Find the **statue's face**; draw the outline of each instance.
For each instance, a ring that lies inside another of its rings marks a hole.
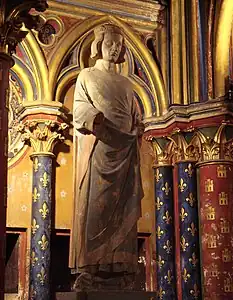
[[[106,32],[104,35],[104,40],[103,40],[101,48],[102,52],[102,59],[110,62],[116,63],[119,57],[122,48],[123,40],[123,36],[117,33]]]

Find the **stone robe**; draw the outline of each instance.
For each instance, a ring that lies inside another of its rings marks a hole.
[[[139,121],[133,95],[132,85],[127,78],[118,74],[105,71],[93,67],[82,70],[78,77],[75,90],[73,116],[74,120],[75,150],[74,156],[75,168],[74,215],[71,241],[70,266],[80,272],[86,271],[92,273],[100,271],[113,272],[135,272],[137,267],[137,221],[141,215],[141,200],[143,196],[139,160],[138,135],[137,125]],[[95,117],[101,112],[105,117],[101,130],[93,135],[93,124]]]

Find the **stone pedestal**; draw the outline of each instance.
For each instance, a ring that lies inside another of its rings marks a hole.
[[[75,293],[77,292],[57,293],[56,296],[56,300],[156,300],[156,292],[133,291],[132,291],[95,291],[91,292],[81,292]]]

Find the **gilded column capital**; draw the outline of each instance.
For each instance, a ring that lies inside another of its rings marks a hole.
[[[168,165],[184,161],[192,161],[199,164],[217,161],[224,161],[233,162],[233,129],[232,131],[233,124],[225,122],[217,127],[205,127],[197,129],[193,129],[192,131],[184,131],[178,130],[174,131],[169,135],[161,137],[156,137],[150,136],[146,137],[146,140],[150,141],[152,144],[156,159],[155,160],[155,164],[162,165]]]
[[[11,4],[12,1],[1,1],[0,14],[0,52],[11,55],[15,51],[16,45],[24,39],[28,32],[28,31],[22,29],[24,24],[27,29],[36,29],[40,23],[38,16],[29,14],[29,11],[33,8],[39,12],[45,11],[48,6],[46,0],[38,0],[24,1],[16,0]]]
[[[18,126],[18,131],[22,133],[22,140],[26,143],[30,144],[33,148],[33,155],[54,155],[53,151],[55,144],[59,141],[63,142],[65,139],[64,132],[68,127],[67,123],[62,123],[57,121],[49,120],[28,120]]]
[[[182,161],[197,161],[200,157],[200,147],[192,140],[189,144],[186,140],[182,133],[178,133],[171,136],[164,137],[155,139],[156,138],[151,139],[152,144],[156,159],[155,160],[155,164],[162,165],[171,165],[177,162]]]

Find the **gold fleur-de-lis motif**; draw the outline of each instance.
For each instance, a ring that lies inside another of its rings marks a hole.
[[[193,295],[194,299],[198,299],[200,292],[198,289],[198,288],[197,284],[194,284],[193,290],[190,290],[190,294]]]
[[[185,219],[188,215],[188,213],[184,211],[186,210],[182,207],[181,209],[180,216],[182,222],[184,222]]]
[[[172,244],[171,246],[170,240],[167,240],[163,247],[163,249],[167,252],[165,253],[170,254],[172,249]]]
[[[169,211],[166,211],[165,215],[163,216],[163,220],[164,220],[166,224],[170,224],[170,223],[172,219],[173,218],[169,215]]]
[[[32,234],[35,234],[37,230],[37,228],[38,230],[40,226],[38,225],[36,220],[35,217],[32,221],[32,227],[31,225]]]
[[[186,267],[185,269],[184,267],[184,271],[182,275],[184,282],[188,282],[187,281],[191,276],[187,271]]]
[[[44,285],[47,275],[46,276],[45,268],[42,266],[40,273],[37,274],[37,278],[38,278],[42,286],[43,285]]]
[[[157,197],[156,208],[158,210],[158,212],[163,204],[163,202],[159,199],[161,198]]]
[[[189,232],[191,232],[192,236],[195,236],[195,234],[197,231],[196,227],[195,229],[195,224],[192,222],[190,225],[190,227],[188,229]]]
[[[43,176],[44,177],[40,178],[40,182],[42,182],[42,185],[45,189],[47,186],[49,181],[47,172],[44,172]]]
[[[172,282],[173,277],[171,272],[169,269],[168,272],[166,276],[164,276],[165,280],[167,280],[168,285],[169,284],[173,283]]]
[[[161,269],[161,268],[164,264],[165,262],[159,254],[158,261],[157,262],[160,269]]]
[[[40,192],[39,194],[36,187],[34,187],[33,194],[32,196],[33,202],[37,202],[38,198],[39,200],[40,194]]]
[[[43,219],[45,219],[46,218],[48,213],[49,213],[49,210],[46,202],[44,202],[41,209],[39,209],[39,211],[41,214]]]
[[[157,167],[155,176],[156,182],[160,182],[159,181],[162,177],[162,175],[159,170],[159,167],[158,169]]]
[[[37,172],[38,171],[40,166],[41,166],[41,162],[40,164],[39,161],[37,157],[36,157],[33,164],[34,171]]]
[[[164,233],[163,229],[162,231],[160,226],[159,225],[157,228],[157,235],[159,240]]]
[[[192,177],[193,169],[192,165],[193,164],[189,163],[187,169],[186,167],[185,172],[189,175],[187,176]]]
[[[187,203],[188,202],[191,207],[193,207],[196,200],[194,197],[192,192],[191,191],[186,199]]]
[[[169,186],[168,182],[165,182],[165,184],[163,188],[162,186],[162,191],[164,191],[167,196],[171,190],[171,188]]]
[[[41,246],[41,250],[46,250],[48,246],[49,242],[48,242],[46,237],[44,234],[39,242],[38,240],[38,244]]]
[[[162,288],[161,286],[158,291],[158,296],[159,300],[162,300],[164,295],[165,295],[165,292]]]
[[[189,262],[194,266],[192,267],[196,267],[196,266],[198,262],[198,258],[197,260],[195,252],[193,254],[192,252],[192,256],[193,257],[189,258]]]
[[[38,256],[37,258],[36,255],[35,251],[32,251],[31,260],[32,266],[33,268],[38,260]]]
[[[189,243],[187,243],[183,235],[181,238],[181,240],[180,244],[183,252],[185,252],[187,247],[189,246]]]
[[[178,186],[181,192],[183,192],[187,186],[187,185],[184,181],[182,177],[180,180],[180,184]]]

